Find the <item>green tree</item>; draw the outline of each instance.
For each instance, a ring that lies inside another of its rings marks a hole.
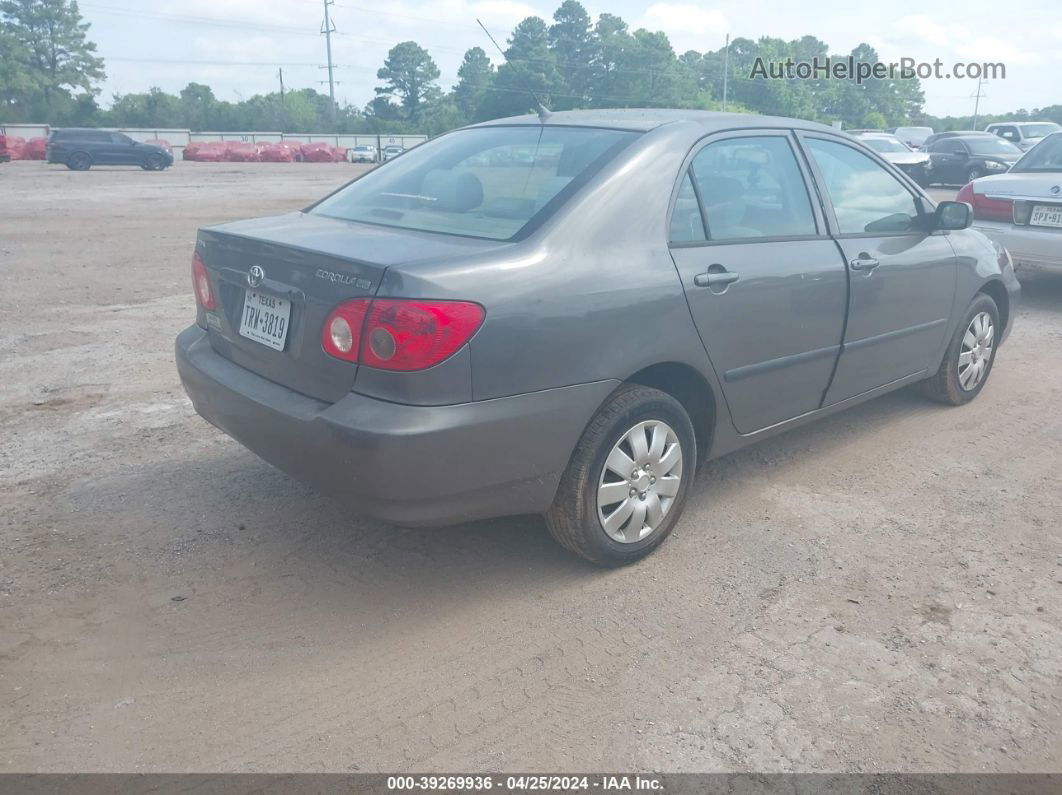
[[[72,103],[74,91],[79,89],[88,94],[97,93],[97,84],[105,78],[103,59],[95,55],[96,45],[87,39],[88,23],[82,22],[77,3],[70,0],[0,0],[0,54],[5,65],[0,69],[5,81],[0,91],[7,99],[8,104],[20,105],[24,113],[51,113],[63,102]]]
[[[478,120],[479,109],[493,84],[494,78],[494,69],[484,50],[479,47],[474,47],[466,51],[461,65],[458,70],[458,82],[453,91],[455,105],[465,122]]]
[[[484,118],[493,118],[523,114],[534,110],[534,100],[531,95],[531,90],[535,92],[543,103],[550,107],[552,94],[566,95],[567,87],[556,67],[554,55],[550,49],[546,23],[539,17],[528,17],[518,24],[511,35],[508,47],[505,52],[506,63],[499,67],[493,89],[485,100]]]
[[[567,76],[566,83],[571,96],[558,97],[554,104],[557,109],[579,107],[588,101],[593,89],[594,79],[593,69],[594,41],[590,16],[577,0],[565,0],[553,15],[554,24],[548,28],[548,45],[561,72]]]
[[[388,99],[397,98],[406,120],[416,123],[424,109],[426,101],[430,100],[433,92],[438,90],[435,81],[440,77],[440,71],[427,51],[414,42],[407,41],[398,44],[390,50],[382,68],[377,73],[378,79],[385,81],[385,85],[375,89],[377,95]]]

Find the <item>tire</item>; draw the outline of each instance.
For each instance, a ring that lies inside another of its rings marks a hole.
[[[967,173],[966,177],[968,182],[970,182],[981,177],[985,174],[984,170],[976,167],[970,169]]]
[[[681,404],[665,392],[639,385],[623,384],[601,406],[582,434],[560,483],[555,500],[545,518],[550,533],[563,547],[597,565],[613,567],[630,564],[646,556],[665,540],[680,517],[695,473],[697,460],[696,442],[692,422]],[[630,473],[621,474],[606,464],[617,450],[624,455],[612,458],[612,463],[637,466]],[[640,432],[645,454],[637,455],[629,442]],[[607,487],[603,500],[616,495],[618,499],[599,508],[598,499],[601,487]],[[601,516],[619,523],[608,532]],[[616,535],[626,535],[629,540],[617,540]],[[622,519],[629,503],[628,519]]]
[[[163,171],[166,167],[166,160],[162,155],[156,154],[152,154],[147,159],[143,167],[147,170]]]
[[[75,152],[69,156],[66,164],[69,169],[77,171],[85,171],[89,170],[92,164],[92,160],[89,154],[82,152]]]
[[[985,294],[978,294],[963,317],[951,341],[938,371],[920,386],[926,396],[945,404],[956,406],[965,404],[977,397],[987,381],[992,369],[1001,331],[998,309],[993,299]],[[977,332],[974,321],[987,316],[990,325],[985,333]],[[983,371],[979,374],[966,375],[970,366],[980,366]],[[988,342],[987,354],[981,341],[986,338]],[[971,351],[971,342],[978,343],[975,349]]]

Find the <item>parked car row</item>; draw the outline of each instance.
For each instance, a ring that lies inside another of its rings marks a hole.
[[[405,151],[405,148],[399,145],[389,145],[384,147],[378,151],[376,146],[371,145],[358,145],[348,149],[348,160],[353,163],[377,163],[384,162],[393,158]]]

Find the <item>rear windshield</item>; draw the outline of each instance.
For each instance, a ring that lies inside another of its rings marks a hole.
[[[865,137],[861,139],[864,144],[877,151],[885,153],[910,152],[909,148],[898,140],[885,138],[875,138]]]
[[[532,223],[546,218],[580,185],[639,134],[615,130],[534,125],[485,127],[457,131],[422,144],[362,177],[311,208],[312,213],[385,226],[499,240],[513,239]]]

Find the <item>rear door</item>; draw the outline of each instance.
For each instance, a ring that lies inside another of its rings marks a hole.
[[[670,223],[671,253],[680,274],[692,316],[720,380],[734,424],[740,433],[749,433],[819,408],[841,345],[847,288],[845,268],[835,243],[828,237],[818,204],[810,199],[805,166],[795,154],[794,140],[788,131],[772,130],[717,134],[696,149],[676,191]]]
[[[824,405],[829,405],[929,369],[942,345],[954,299],[957,265],[953,250],[945,233],[924,231],[928,226],[915,192],[890,172],[886,166],[857,147],[836,138],[801,133],[800,140],[807,151],[827,203],[828,222],[843,253],[850,275],[850,297],[843,349]]]

